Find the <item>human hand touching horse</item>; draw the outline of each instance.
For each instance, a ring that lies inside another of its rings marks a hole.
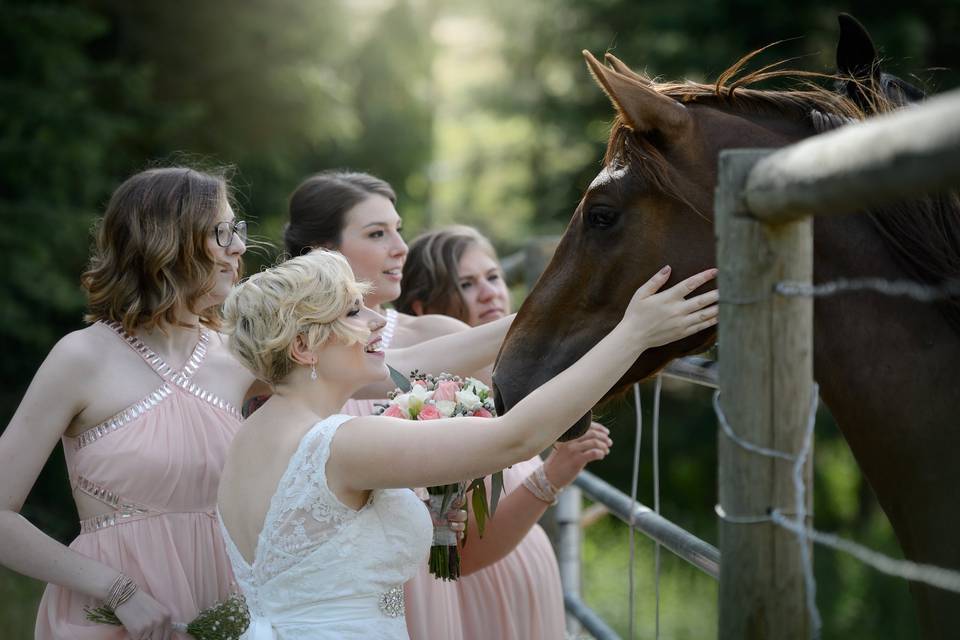
[[[670,275],[671,268],[666,266],[643,285],[635,292],[624,314],[623,323],[633,323],[645,348],[661,346],[694,334],[716,324],[719,309],[716,303],[718,299],[718,290],[713,290],[688,299],[689,295],[716,276],[718,270],[710,269],[688,278],[667,290],[659,291]]]

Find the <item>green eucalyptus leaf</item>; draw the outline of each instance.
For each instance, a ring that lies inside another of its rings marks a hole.
[[[502,470],[492,474],[492,493],[490,501],[490,506],[489,515],[492,517],[495,513],[500,497],[504,490],[503,477],[503,472]]]
[[[473,508],[479,536],[482,537],[484,533],[485,527],[489,514],[489,507],[487,499],[485,484],[481,482],[479,488],[473,491],[471,500]]]
[[[404,393],[409,393],[412,389],[412,385],[407,377],[394,368],[389,365],[387,365],[391,378],[396,386],[398,388]]]

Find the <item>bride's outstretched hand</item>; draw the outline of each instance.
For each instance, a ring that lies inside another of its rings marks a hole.
[[[686,299],[692,292],[716,277],[717,269],[710,269],[690,277],[663,291],[659,291],[669,278],[671,267],[665,267],[636,291],[624,314],[624,321],[630,323],[639,334],[643,344],[648,348],[660,346],[686,337],[715,325],[718,319],[718,293],[717,289]]]

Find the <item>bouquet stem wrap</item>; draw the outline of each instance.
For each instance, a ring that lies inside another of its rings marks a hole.
[[[447,516],[451,509],[457,508],[465,502],[467,483],[460,483],[428,487],[429,498],[428,506],[434,526],[433,535],[433,543],[430,550],[429,565],[430,572],[436,577],[443,580],[457,580],[460,575],[460,552],[457,533],[451,529]]]

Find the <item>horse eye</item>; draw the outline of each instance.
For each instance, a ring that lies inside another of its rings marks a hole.
[[[592,227],[599,229],[608,229],[615,223],[618,217],[618,211],[612,208],[604,206],[594,206],[588,210],[586,218],[587,224]]]

